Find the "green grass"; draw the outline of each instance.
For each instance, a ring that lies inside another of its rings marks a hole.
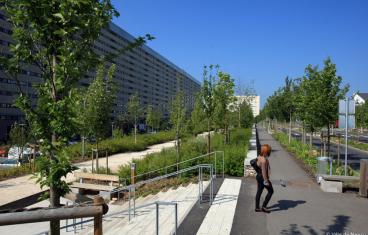
[[[231,131],[230,144],[224,144],[223,135],[219,134],[214,134],[211,139],[212,151],[224,151],[224,158],[225,164],[223,173],[234,176],[243,176],[243,163],[247,152],[249,140],[252,132],[248,129],[237,129]],[[136,164],[137,175],[175,164],[177,160],[176,148],[174,148],[164,150],[159,153],[151,154],[142,159],[132,161]],[[191,138],[187,138],[182,141],[180,152],[181,158],[177,161],[184,161],[206,153],[207,148],[206,145],[206,139],[193,137]],[[191,166],[204,163],[214,163],[214,158],[207,157],[191,161],[179,165],[179,169],[184,169]],[[138,179],[141,180],[176,171],[176,166],[167,168]],[[122,178],[130,178],[130,165],[125,165],[120,167],[118,175]],[[217,173],[221,173],[222,165],[222,158],[221,154],[218,154],[216,163],[217,169]],[[181,177],[192,177],[195,172],[182,173]]]
[[[110,155],[118,153],[130,152],[137,151],[141,151],[145,150],[148,146],[152,145],[166,142],[174,139],[176,134],[172,131],[163,131],[152,134],[142,134],[137,136],[137,143],[134,142],[134,135],[124,136],[119,138],[109,139],[103,140],[98,143],[98,149],[101,150],[107,150],[107,154]],[[78,143],[73,145],[66,147],[65,149],[66,155],[69,156],[72,162],[79,162],[91,158],[91,153],[92,149],[97,145],[88,143],[85,145],[85,149],[86,159],[82,159],[82,143]],[[105,151],[101,151],[101,154],[104,155]]]
[[[317,160],[315,152],[315,150],[313,156],[310,156],[309,152],[309,145],[305,144],[302,143],[297,140],[293,139],[292,138],[290,144],[289,142],[289,138],[287,134],[283,133],[276,133],[272,135],[276,140],[282,144],[288,151],[294,154],[297,158],[301,160],[311,169],[313,173],[316,173],[316,168]]]
[[[24,165],[13,167],[0,169],[0,181],[5,180],[10,178],[22,176],[27,174],[31,174],[32,172],[31,166],[28,164],[24,164]]]
[[[99,142],[99,148],[100,150],[104,149],[107,150],[108,155],[119,153],[145,150],[148,146],[152,145],[166,142],[174,139],[175,135],[173,131],[164,131],[153,134],[142,134],[137,136],[137,143],[134,143],[134,135],[124,136],[119,138],[103,140]],[[82,143],[78,143],[73,145],[68,146],[65,150],[66,155],[70,158],[73,163],[79,162],[91,159],[91,150],[96,146],[87,143],[85,148],[86,150],[86,158],[82,158]],[[32,173],[32,171],[29,166],[29,164],[8,168],[0,169],[0,181],[15,177],[21,176]],[[101,173],[105,173],[107,169],[101,169]],[[100,154],[104,155],[105,151]]]

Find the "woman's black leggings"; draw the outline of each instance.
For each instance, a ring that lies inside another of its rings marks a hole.
[[[271,183],[267,186],[264,185],[264,180],[262,176],[261,175],[257,175],[256,177],[257,181],[257,186],[256,203],[256,208],[260,208],[259,206],[260,202],[260,198],[262,193],[264,189],[265,188],[266,188],[268,192],[263,203],[262,207],[267,207],[267,205],[271,198],[274,192],[273,187]]]

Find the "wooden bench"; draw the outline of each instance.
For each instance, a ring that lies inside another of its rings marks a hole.
[[[73,182],[71,185],[72,188],[86,189],[90,190],[99,191],[105,191],[109,192],[120,186],[119,176],[114,175],[100,174],[89,173],[79,172],[74,172],[74,176],[77,178],[77,182]]]

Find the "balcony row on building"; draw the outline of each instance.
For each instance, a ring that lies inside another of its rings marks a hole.
[[[116,64],[116,70],[114,76],[114,80],[118,88],[113,109],[113,119],[122,114],[130,96],[136,92],[139,94],[142,105],[151,105],[155,108],[160,108],[167,116],[169,105],[172,99],[179,90],[183,92],[188,110],[193,107],[195,94],[200,90],[200,84],[197,80],[180,68],[147,46],[143,45],[114,58],[112,62]],[[19,95],[18,88],[14,81],[5,74],[0,68],[0,140],[6,139],[12,124],[16,121],[22,122],[24,117],[20,110],[13,106],[15,97]],[[108,27],[102,30],[100,36],[94,43],[94,50],[99,55],[103,55],[116,52],[130,43],[135,40],[135,38],[115,24],[111,22]],[[22,87],[33,99],[37,99],[37,92],[31,87],[41,81],[39,68],[33,65],[25,65],[19,77]],[[9,47],[13,41],[11,24],[7,21],[4,13],[0,11],[0,53],[4,56],[10,56]],[[84,75],[79,84],[80,87],[88,87],[95,77],[95,72],[91,71]]]

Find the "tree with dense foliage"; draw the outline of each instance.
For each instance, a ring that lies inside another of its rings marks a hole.
[[[328,155],[330,151],[330,128],[336,121],[338,117],[338,103],[339,99],[342,99],[348,90],[348,86],[341,87],[342,78],[336,75],[336,65],[332,63],[331,59],[327,58],[324,62],[324,66],[322,70],[319,70],[317,66],[308,65],[305,70],[305,75],[303,78],[293,81],[287,78],[285,81],[285,86],[277,90],[273,95],[268,98],[264,108],[267,115],[270,119],[287,120],[291,121],[291,116],[295,111],[295,117],[301,121],[306,128],[308,130],[312,133],[318,129],[327,128],[328,146]],[[312,144],[312,137],[310,137],[310,147]]]
[[[2,69],[10,79],[14,79],[19,89],[20,95],[16,101],[16,106],[22,110],[36,138],[42,139],[41,148],[43,155],[38,168],[38,181],[42,187],[46,186],[50,188],[49,193],[51,207],[60,207],[60,197],[70,190],[63,178],[74,169],[68,158],[63,152],[63,147],[67,145],[69,139],[76,133],[77,127],[76,99],[77,95],[76,86],[85,73],[101,63],[93,50],[93,44],[100,34],[102,28],[106,27],[111,20],[113,16],[118,16],[118,12],[113,7],[110,0],[89,1],[85,0],[76,1],[72,0],[55,1],[39,0],[32,1],[26,0],[2,0],[1,9],[7,13],[8,21],[12,27],[12,33],[13,43],[9,46],[11,55],[0,56],[0,62]],[[34,87],[38,92],[37,105],[33,105],[31,98],[23,89],[20,78],[24,63],[36,65],[40,71],[40,84]],[[103,61],[110,60],[115,56],[143,43],[151,38],[148,34],[146,38],[139,38],[131,44],[118,50],[115,54],[110,54],[103,57]],[[60,234],[60,221],[50,221],[50,228],[51,234]]]
[[[245,107],[250,104],[252,100],[256,95],[256,93],[254,87],[253,81],[246,85],[244,84],[239,80],[237,85],[236,86],[235,91],[236,89],[236,95],[245,98],[244,100],[235,102],[234,105],[238,113],[237,121],[238,123],[238,127],[240,128],[245,125],[248,126],[247,122],[244,122],[244,120],[248,120],[250,116]],[[243,115],[248,115],[244,119]]]
[[[96,147],[98,150],[98,142],[109,135],[110,130],[111,118],[111,113],[113,108],[113,104],[116,97],[116,87],[113,81],[113,76],[115,71],[116,65],[111,65],[106,74],[105,67],[104,65],[100,65],[97,70],[96,77],[90,85],[87,90],[82,101],[85,108],[81,108],[80,116],[82,120],[81,121],[83,128],[86,132],[87,136],[96,138]]]
[[[146,122],[147,126],[151,127],[152,131],[157,130],[159,129],[162,118],[162,114],[160,110],[154,110],[151,104],[147,108],[146,118]]]
[[[206,130],[206,124],[205,119],[206,119],[204,111],[203,111],[200,98],[201,98],[199,92],[196,96],[194,105],[193,109],[191,113],[190,119],[191,125],[191,131],[194,135],[195,134],[205,131],[203,130]]]
[[[355,112],[356,123],[357,127],[361,129],[361,130],[368,128],[368,102],[366,102],[363,104],[356,105],[356,114]]]
[[[176,95],[174,99],[172,100],[170,108],[170,121],[176,134],[176,141],[177,159],[177,163],[180,162],[181,158],[180,151],[180,143],[181,133],[184,126],[185,122],[186,109],[184,101],[184,95],[182,91],[179,91]],[[178,167],[177,165],[177,169],[178,171]]]
[[[202,109],[204,112],[207,124],[207,152],[210,153],[211,151],[211,138],[210,133],[212,129],[213,122],[215,109],[216,106],[215,101],[215,81],[219,66],[210,65],[209,67],[205,66],[204,65],[203,79],[203,83],[201,88],[200,97],[201,105]],[[213,72],[214,67],[216,70],[215,75]]]
[[[214,92],[215,108],[214,110],[215,116],[214,120],[219,128],[223,129],[224,133],[224,143],[229,143],[229,134],[230,118],[230,113],[229,106],[235,102],[234,91],[234,82],[230,75],[226,73],[219,71],[218,74],[218,79],[215,85]]]
[[[128,113],[130,118],[133,123],[134,127],[134,138],[136,144],[137,142],[137,131],[139,118],[142,113],[142,108],[140,103],[140,99],[138,93],[139,92],[136,92],[130,96],[128,101],[127,108]]]

